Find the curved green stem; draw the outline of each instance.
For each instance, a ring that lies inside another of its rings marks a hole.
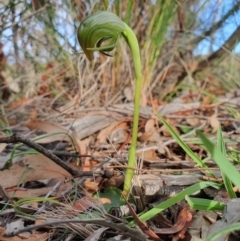
[[[135,76],[136,80],[135,92],[134,105],[134,116],[133,120],[132,139],[131,146],[128,155],[128,167],[130,168],[127,168],[126,173],[124,184],[124,191],[128,194],[130,190],[131,186],[132,179],[134,174],[134,169],[136,161],[136,155],[137,139],[138,131],[139,115],[140,103],[141,91],[142,81],[141,64],[141,60],[139,47],[137,38],[133,31],[125,24],[126,26],[126,31],[123,32],[123,35],[128,44],[130,48],[134,63]]]

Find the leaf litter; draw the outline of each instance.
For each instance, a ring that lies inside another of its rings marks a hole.
[[[32,138],[42,136],[37,142],[54,152],[59,151],[62,158],[75,168],[82,170],[101,169],[94,178],[89,178],[76,189],[78,199],[64,211],[62,209],[62,215],[72,212],[74,216],[79,212],[87,218],[93,219],[99,216],[106,215],[103,211],[103,202],[99,203],[93,202],[86,198],[90,194],[89,198],[95,193],[115,185],[113,181],[107,184],[106,180],[115,179],[119,176],[123,177],[123,169],[127,154],[128,138],[131,118],[125,118],[126,112],[121,113],[119,107],[116,113],[110,111],[108,116],[92,114],[75,121],[72,126],[58,124],[51,121],[31,120],[20,125],[18,129],[22,126],[28,127]],[[170,142],[171,138],[166,129],[161,126],[158,121],[150,116],[146,118],[143,113],[139,127],[138,158],[143,160],[143,165],[136,176],[139,180],[139,185],[143,188],[142,193],[145,205],[150,206],[159,199],[169,197],[185,187],[200,181],[205,174],[188,161],[184,153],[179,149],[174,141]],[[46,196],[59,181],[61,185],[50,195],[61,201],[71,198],[71,195],[64,197],[60,193],[73,185],[71,178],[76,182],[78,178],[74,178],[70,174],[46,157],[38,154],[33,155],[25,154],[16,161],[10,168],[1,171],[1,185],[9,199],[16,199]],[[166,228],[153,228],[154,233],[160,235],[173,235],[171,240],[184,240],[185,234],[192,222],[192,212],[183,215],[187,207],[183,207],[173,222],[172,227]],[[168,117],[170,123],[175,125],[177,132],[184,137],[181,127],[186,125],[191,129],[197,128],[206,116],[190,118],[181,116],[182,109],[175,109],[172,113],[169,108]],[[219,115],[212,114],[209,119],[209,123],[203,128],[211,134],[215,133]],[[81,231],[82,235],[88,237],[94,237],[94,233],[85,232],[84,224],[71,229]],[[48,212],[44,211],[39,218],[50,218],[49,212],[56,212],[55,206],[50,205]],[[201,108],[195,109],[195,104],[193,110],[188,108],[188,111],[198,112],[198,115],[206,110]],[[197,145],[195,150],[204,158],[204,151]],[[3,155],[10,151],[6,145],[2,151]],[[154,236],[147,231],[152,240],[162,240]],[[189,137],[189,143],[194,149],[194,135],[192,141]],[[21,146],[17,151],[21,152],[29,148]],[[232,139],[232,134],[225,133],[227,138]],[[107,198],[104,202],[111,203],[111,199]],[[167,149],[158,150],[164,145]],[[36,186],[32,188],[33,182],[37,182]],[[103,167],[111,160],[110,165]],[[177,161],[174,157],[175,155],[179,157]],[[55,214],[56,218],[60,220],[61,218]],[[81,160],[77,165],[77,158]],[[73,156],[64,155],[73,153]],[[119,118],[111,118],[115,115]],[[186,166],[182,168],[184,162]],[[121,187],[121,183],[116,186]],[[107,228],[102,231],[106,232]]]

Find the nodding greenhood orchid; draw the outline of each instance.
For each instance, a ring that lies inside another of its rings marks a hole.
[[[124,32],[126,28],[125,23],[118,18],[115,14],[108,12],[98,12],[91,15],[86,18],[80,25],[78,29],[78,40],[84,52],[89,60],[92,61],[93,59],[93,52],[97,50],[104,54],[107,52],[112,51],[117,43],[119,36]],[[107,40],[109,40],[108,45],[101,47],[101,44]]]
[[[86,55],[89,60],[92,61],[94,57],[94,51],[100,51],[100,53],[104,54],[109,56],[108,52],[112,51],[115,47],[120,36],[123,36],[127,43],[130,49],[132,54],[136,78],[135,96],[134,103],[134,115],[131,146],[129,151],[128,160],[128,167],[126,173],[124,184],[124,191],[126,195],[128,195],[131,187],[132,178],[133,178],[136,159],[137,133],[138,135],[139,109],[140,105],[141,85],[142,80],[141,67],[141,61],[139,47],[138,42],[136,36],[129,26],[120,19],[119,17],[112,13],[104,11],[102,11],[91,15],[86,18],[79,26],[77,34],[78,40],[80,44],[83,51]]]

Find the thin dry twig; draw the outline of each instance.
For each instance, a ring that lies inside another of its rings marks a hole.
[[[16,143],[20,142],[32,148],[49,158],[57,164],[63,168],[67,171],[74,176],[80,177],[85,176],[92,176],[94,172],[90,171],[84,172],[78,171],[72,168],[55,155],[50,151],[46,149],[40,145],[29,139],[16,133],[11,136],[7,137],[0,137],[0,143]]]

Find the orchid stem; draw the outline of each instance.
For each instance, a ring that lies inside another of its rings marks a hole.
[[[128,167],[126,171],[126,174],[124,184],[124,193],[128,195],[130,191],[133,175],[134,177],[134,169],[136,161],[136,155],[137,139],[138,131],[139,117],[140,101],[141,91],[142,81],[141,64],[141,60],[139,47],[137,38],[133,31],[126,24],[126,31],[123,32],[123,35],[129,46],[131,51],[132,57],[134,62],[134,66],[136,82],[135,88],[134,109],[134,115],[133,122],[132,137],[131,146],[128,155]]]

